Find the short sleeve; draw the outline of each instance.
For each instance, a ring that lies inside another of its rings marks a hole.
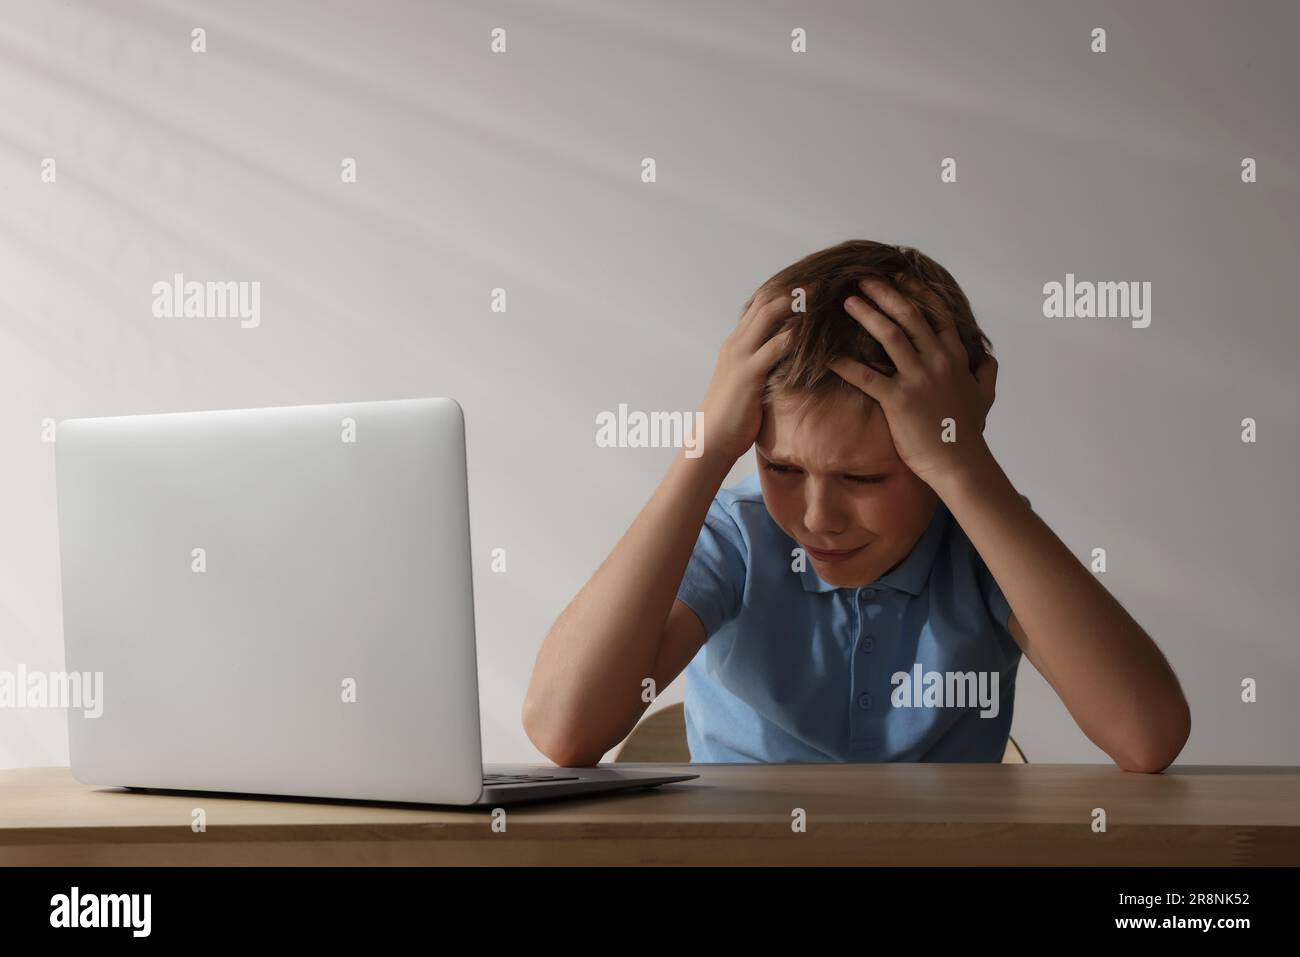
[[[988,607],[993,617],[1003,628],[1009,632],[1009,621],[1012,611],[1008,602],[1000,586],[985,566],[983,570],[983,576],[986,580],[986,598]],[[1029,499],[1023,495],[1019,495],[1026,505],[1032,507]]]
[[[695,612],[704,626],[706,635],[711,636],[727,621],[737,614],[741,606],[746,576],[746,561],[747,547],[739,526],[720,501],[715,498],[705,518],[676,596]]]

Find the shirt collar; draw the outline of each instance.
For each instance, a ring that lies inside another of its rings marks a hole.
[[[929,525],[907,557],[892,570],[864,587],[896,589],[912,595],[919,595],[926,583],[937,552],[946,530],[950,513],[943,501],[939,500]],[[834,591],[843,586],[834,586],[823,581],[816,573],[810,561],[806,561],[804,570],[799,574],[804,591],[819,592]]]

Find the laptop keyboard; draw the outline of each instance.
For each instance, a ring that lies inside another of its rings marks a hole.
[[[483,785],[507,785],[527,783],[569,780],[579,780],[577,775],[559,775],[520,773],[516,774],[506,773],[488,773],[484,772],[483,777]]]

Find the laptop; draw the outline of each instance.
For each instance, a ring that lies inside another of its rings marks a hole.
[[[450,397],[401,400],[62,420],[56,430],[56,478],[67,673],[102,682],[97,709],[68,709],[71,774],[81,783],[141,789],[468,806],[490,806],[658,786],[699,776],[604,768],[506,767],[482,762],[463,409]]]

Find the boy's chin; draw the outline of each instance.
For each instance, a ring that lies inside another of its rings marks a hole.
[[[813,559],[812,564],[819,578],[828,584],[838,587],[860,587],[868,584],[875,580],[878,576],[860,563],[851,562],[841,563],[826,563]]]

